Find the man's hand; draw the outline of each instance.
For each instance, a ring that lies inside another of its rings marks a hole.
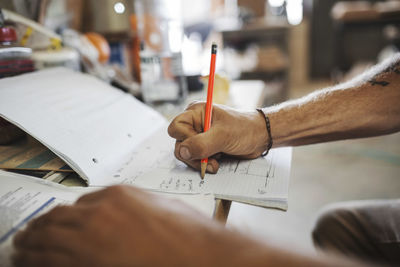
[[[184,162],[188,165],[196,169],[200,169],[200,161],[202,158],[209,157],[207,172],[214,173],[218,172],[219,165],[216,159],[220,153],[238,157],[250,159],[259,157],[265,150],[268,143],[268,134],[266,130],[265,120],[257,111],[249,112],[242,112],[220,105],[213,105],[211,128],[205,133],[203,133],[205,106],[205,102],[197,102],[189,105],[185,111],[174,119],[168,128],[168,132],[170,136],[176,139],[175,152],[175,157]]]
[[[237,232],[227,229],[222,225],[200,214],[181,202],[150,194],[129,186],[114,186],[81,197],[74,206],[58,206],[48,213],[32,221],[24,231],[18,232],[14,239],[15,253],[13,260],[14,266],[48,266],[67,267],[94,266],[100,267],[112,266],[233,266],[354,266],[354,262],[346,263],[332,259],[321,260],[314,257],[300,255],[263,244],[244,236]]]
[[[238,234],[234,234],[218,223],[206,217],[179,201],[167,199],[127,186],[114,186],[82,197],[72,206],[58,206],[48,213],[31,222],[26,229],[15,236],[14,243],[16,253],[13,258],[15,266],[171,266],[223,266],[222,261],[227,261],[235,251],[247,247],[251,248],[254,242],[238,239]]]

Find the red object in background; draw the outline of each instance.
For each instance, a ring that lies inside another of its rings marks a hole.
[[[0,60],[0,78],[15,76],[16,75],[34,71],[34,64],[32,60],[30,59],[7,59],[5,60]]]
[[[10,27],[1,27],[0,30],[0,42],[16,42],[17,40],[17,35],[15,29]]]
[[[29,55],[20,56],[16,56],[16,51],[12,52],[12,48],[19,47],[15,45],[17,42],[17,35],[15,29],[11,27],[0,27],[0,48],[2,52],[2,56],[0,60],[0,78],[8,77],[13,76],[24,73],[34,71],[34,64]]]

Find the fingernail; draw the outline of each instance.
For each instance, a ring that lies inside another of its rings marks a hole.
[[[208,172],[213,173],[214,171],[212,165],[207,165],[207,168],[206,168]]]
[[[191,155],[188,148],[186,147],[181,147],[179,152],[180,152],[181,159],[182,158],[186,160],[189,160],[191,157]]]

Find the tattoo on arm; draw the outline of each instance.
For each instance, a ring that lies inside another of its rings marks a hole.
[[[375,79],[372,79],[368,81],[371,85],[375,85],[386,86],[390,84],[389,82],[385,81],[378,81],[374,78]]]
[[[396,63],[392,64],[389,66],[382,72],[376,75],[372,79],[368,81],[371,85],[375,85],[386,86],[390,84],[388,81],[381,80],[377,80],[377,76],[383,74],[392,72],[398,75],[400,75],[400,62],[394,62]]]

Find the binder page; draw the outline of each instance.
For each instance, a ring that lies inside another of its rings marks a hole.
[[[132,96],[123,92],[92,76],[75,72],[64,68],[56,68],[31,73],[15,77],[0,79],[0,116],[20,127],[47,147],[64,160],[83,178],[88,181],[90,185],[107,185],[112,174],[119,168],[121,164],[135,149],[142,142],[162,125],[166,123],[164,118],[155,111],[137,100]]]

